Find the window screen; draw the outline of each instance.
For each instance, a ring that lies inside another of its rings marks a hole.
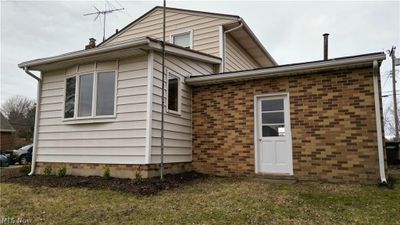
[[[75,95],[76,85],[76,79],[75,77],[71,77],[66,80],[65,102],[64,109],[64,118],[73,118],[74,116]]]
[[[174,44],[187,48],[189,48],[191,47],[190,38],[190,32],[188,32],[184,33],[175,35],[172,36],[173,45]]]
[[[96,111],[96,115],[113,115],[114,113],[115,90],[115,73],[113,72],[99,72],[97,78],[97,96]]]
[[[178,99],[179,89],[179,80],[176,76],[170,75],[168,79],[168,109],[174,111],[178,112],[178,108],[179,102],[178,104],[179,98]]]
[[[92,109],[93,89],[93,74],[87,74],[85,75],[81,75],[79,78],[79,99],[78,104],[79,102],[78,109],[78,117],[91,116],[92,114]]]

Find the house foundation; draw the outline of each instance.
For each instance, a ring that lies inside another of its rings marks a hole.
[[[134,179],[138,177],[145,178],[155,177],[159,176],[159,164],[143,164],[139,165],[127,164],[110,164],[88,163],[64,163],[42,162],[36,162],[36,174],[43,174],[46,167],[51,168],[51,174],[55,176],[60,169],[66,167],[66,175],[83,176],[103,176],[108,167],[110,171],[110,176],[118,178],[125,178]],[[164,170],[165,174],[175,174],[192,171],[191,162],[184,162],[180,163],[164,163]]]

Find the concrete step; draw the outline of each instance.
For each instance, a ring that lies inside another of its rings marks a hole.
[[[265,181],[275,183],[294,183],[298,180],[293,176],[289,175],[275,174],[256,174],[254,177],[254,179],[262,181]]]

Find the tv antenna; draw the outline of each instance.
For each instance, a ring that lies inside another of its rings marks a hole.
[[[106,22],[106,15],[115,11],[125,10],[124,9],[124,8],[113,9],[100,11],[96,6],[93,6],[97,12],[89,13],[83,15],[83,16],[96,15],[96,17],[94,19],[95,22],[101,15],[104,17],[103,22],[103,41],[105,40],[105,36]]]

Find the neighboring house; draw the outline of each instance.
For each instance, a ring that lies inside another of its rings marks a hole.
[[[1,112],[0,114],[0,119],[1,117],[0,123],[0,150],[8,150],[12,149],[13,145],[13,134],[15,131],[15,130],[11,124],[9,122],[6,117],[5,118]]]
[[[270,174],[303,179],[368,182],[385,181],[385,165],[383,151],[379,79],[379,66],[385,58],[385,53],[378,53],[288,65],[278,65],[242,19],[237,16],[171,8],[166,8],[166,50],[165,121],[164,125],[166,173],[175,173],[190,170],[217,175],[241,175]],[[157,176],[160,162],[162,73],[162,7],[156,7],[97,46],[92,39],[86,50],[20,63],[19,67],[34,77],[30,70],[40,71],[38,107],[35,140],[36,173],[41,173],[45,166],[50,165],[55,169],[66,165],[69,174],[84,175],[102,175],[106,168],[110,168],[112,176],[132,178],[138,170],[146,177]]]

